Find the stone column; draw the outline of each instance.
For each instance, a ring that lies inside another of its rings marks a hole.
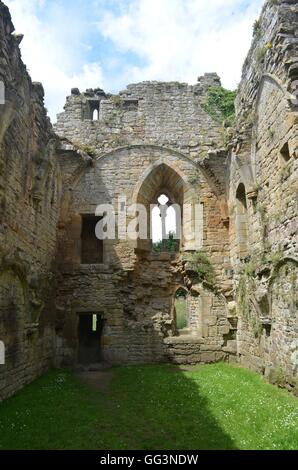
[[[163,251],[166,251],[167,246],[166,242],[167,238],[166,227],[166,218],[168,206],[160,204],[159,206],[160,212],[161,221],[162,225],[162,247]]]

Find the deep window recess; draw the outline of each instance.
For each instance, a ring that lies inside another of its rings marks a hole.
[[[95,233],[95,229],[97,222],[102,218],[91,215],[83,215],[82,218],[81,246],[81,264],[102,264],[104,256],[103,249],[103,241],[97,238]]]
[[[290,154],[288,142],[286,142],[281,149],[280,152],[282,159],[285,163],[289,161],[291,157]]]
[[[188,323],[187,301],[186,298],[187,294],[185,290],[181,288],[176,292],[175,297],[175,313],[176,327],[178,330],[182,330],[188,327]]]
[[[151,216],[152,238],[152,246],[153,252],[175,252],[179,250],[179,241],[177,238],[177,217],[176,212],[169,199],[165,194],[161,194],[157,199],[155,208],[153,210]]]

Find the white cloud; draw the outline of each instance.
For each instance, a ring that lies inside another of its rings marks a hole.
[[[103,75],[100,63],[91,63],[87,64],[81,63],[84,59],[83,54],[87,46],[81,42],[84,32],[82,28],[86,27],[83,21],[80,25],[80,19],[72,16],[71,21],[67,21],[62,12],[53,13],[53,18],[41,21],[38,15],[45,4],[45,0],[5,0],[10,10],[16,31],[24,34],[24,38],[21,44],[22,55],[33,81],[41,81],[45,89],[45,102],[52,120],[56,121],[56,114],[62,111],[66,96],[70,93],[72,87],[88,88],[102,86],[103,82]]]
[[[116,15],[108,11],[98,25],[102,35],[113,42],[120,51],[129,51],[134,53],[145,62],[145,66],[131,66],[127,68],[125,75],[136,81],[148,79],[169,80],[179,80],[189,82],[195,82],[198,75],[207,72],[216,72],[222,77],[225,87],[234,88],[240,80],[241,67],[251,42],[253,22],[259,13],[264,0],[253,0],[249,2],[238,0],[131,0],[126,11]]]
[[[84,2],[73,0],[54,1],[50,0],[4,0],[10,9],[17,32],[24,33],[24,39],[21,45],[23,58],[34,81],[41,81],[45,89],[45,101],[52,119],[55,120],[57,112],[61,112],[67,95],[72,87],[84,89],[91,87],[107,87],[107,91],[117,91],[132,82],[147,80],[177,80],[194,83],[198,76],[206,72],[217,72],[221,77],[225,87],[234,88],[240,80],[242,64],[251,42],[252,25],[259,13],[263,0],[89,0]],[[105,45],[102,37],[113,42]],[[128,53],[133,53],[137,57],[134,61]],[[105,57],[101,64],[98,56]],[[92,59],[85,59],[89,52]],[[100,23],[92,23],[101,17]]]

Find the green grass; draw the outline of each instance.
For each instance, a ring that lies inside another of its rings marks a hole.
[[[0,449],[100,449],[104,450],[143,449],[148,450],[185,449],[298,449],[298,400],[286,392],[267,384],[257,375],[246,370],[224,364],[199,366],[186,372],[174,366],[141,366],[113,369],[114,378],[105,392],[89,389],[67,370],[53,371],[27,387],[12,398],[0,404]]]
[[[187,327],[187,310],[186,301],[184,297],[180,297],[175,300],[176,320],[176,325],[178,329],[182,329]]]

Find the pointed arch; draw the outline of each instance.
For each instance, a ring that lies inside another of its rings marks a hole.
[[[169,200],[177,209],[176,216],[180,218],[176,220],[179,234],[182,238],[181,245],[185,247],[184,239],[182,233],[195,231],[195,222],[194,218],[195,212],[195,204],[198,203],[198,196],[195,191],[179,168],[177,168],[174,164],[170,164],[161,159],[145,170],[135,189],[132,200],[136,204],[141,204],[146,208],[147,214],[147,225],[150,231],[151,219],[151,206],[156,203],[158,197],[162,194],[167,196]],[[151,249],[151,235],[148,230],[148,240],[142,240],[137,247],[147,251]]]

